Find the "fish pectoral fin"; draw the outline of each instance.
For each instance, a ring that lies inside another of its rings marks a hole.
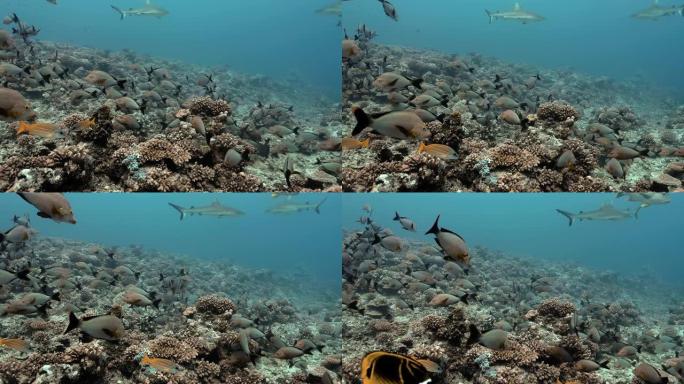
[[[399,125],[395,125],[395,128],[399,130],[402,134],[408,137],[412,136],[410,132],[407,128],[404,127]]]
[[[49,215],[41,211],[37,213],[38,216],[44,218],[52,218]]]
[[[106,328],[102,328],[103,333],[104,333],[108,336],[112,338],[115,338],[116,336],[115,332],[114,332],[111,330]]]

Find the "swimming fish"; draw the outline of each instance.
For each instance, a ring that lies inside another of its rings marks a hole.
[[[180,214],[180,220],[183,220],[188,213],[191,216],[195,215],[203,216],[230,217],[244,215],[242,211],[222,205],[220,202],[216,201],[207,206],[202,206],[186,208],[169,202],[170,206],[177,210]]]
[[[532,22],[537,22],[545,20],[542,16],[529,12],[522,10],[519,3],[515,3],[513,10],[509,11],[494,11],[484,10],[489,18],[490,25],[494,21],[498,19],[516,21],[526,24]]]
[[[52,123],[39,122],[33,123],[29,123],[25,121],[20,121],[17,128],[16,132],[17,136],[24,134],[41,137],[48,138],[55,136],[57,129],[57,125]]]
[[[410,79],[399,74],[392,72],[385,72],[377,77],[373,82],[373,85],[381,91],[390,93],[398,91],[403,89],[411,85],[417,88],[422,89],[423,79],[419,78],[415,79]]]
[[[398,21],[398,16],[396,10],[396,8],[387,0],[379,0],[382,4],[384,13],[389,17],[395,21]]]
[[[557,209],[556,211],[568,218],[570,227],[576,220],[584,221],[582,220],[599,221],[614,221],[634,218],[638,220],[638,213],[641,207],[637,208],[634,212],[627,210],[620,210],[616,208],[610,203],[606,203],[597,210],[575,213],[570,212]]]
[[[408,231],[415,232],[415,226],[414,222],[407,218],[399,215],[398,212],[395,212],[395,217],[392,219],[395,221],[399,221],[399,222],[403,229],[407,230]]]
[[[423,139],[429,135],[426,129],[426,125],[418,115],[411,111],[403,111],[374,114],[369,116],[360,107],[353,107],[352,110],[357,121],[356,125],[352,132],[352,136],[356,136],[369,126],[373,133],[399,139]]]
[[[286,347],[282,347],[275,352],[273,356],[278,359],[285,360],[290,360],[297,357],[304,355],[304,351],[294,347],[290,347],[284,346]]]
[[[174,362],[170,360],[166,359],[158,358],[152,358],[146,355],[144,355],[140,362],[141,365],[153,368],[158,371],[170,373],[175,372],[179,370],[179,366]]]
[[[138,306],[148,306],[152,305],[156,308],[159,308],[159,304],[162,300],[160,298],[152,300],[143,294],[139,292],[130,290],[132,291],[126,291],[122,297],[123,301],[131,305]]]
[[[32,109],[27,100],[17,91],[12,89],[0,87],[0,119],[6,121],[29,120],[33,120],[36,118],[36,114]]]
[[[71,312],[69,312],[69,322],[64,334],[66,334],[74,329],[79,329],[83,332],[94,338],[112,341],[120,339],[124,333],[124,328],[121,319],[111,315],[91,316],[79,319]]]
[[[341,0],[337,0],[332,3],[325,6],[315,11],[315,13],[323,15],[327,15],[340,16],[342,15],[342,2]]]
[[[307,203],[283,203],[271,208],[267,209],[266,212],[274,214],[288,214],[295,213],[312,210],[319,214],[320,214],[320,208],[327,199],[327,197],[317,204]]]
[[[6,241],[10,243],[18,244],[23,243],[29,240],[33,235],[38,232],[33,229],[29,228],[22,225],[16,225],[16,226],[4,233],[0,233],[0,242]]]
[[[127,10],[122,10],[116,6],[112,5],[111,6],[114,10],[120,14],[120,19],[123,20],[127,17],[134,16],[151,16],[159,18],[166,16],[170,13],[167,10],[159,6],[151,4],[151,0],[146,0],[146,5],[140,8],[130,8]]]
[[[648,20],[655,21],[660,18],[665,16],[669,16],[677,14],[681,16],[683,15],[683,7],[679,7],[675,5],[668,7],[660,6],[658,0],[654,0],[651,6],[647,8],[637,12],[632,15],[632,18],[644,20]]]
[[[381,351],[376,351],[366,354],[362,360],[361,371],[362,384],[410,384],[429,383],[431,374],[441,371],[439,367],[435,362],[427,360],[416,359],[409,356]]]
[[[417,151],[419,153],[427,153],[433,156],[446,160],[456,160],[458,157],[455,150],[447,145],[439,144],[431,144],[427,145],[421,142]]]
[[[661,205],[668,204],[672,201],[669,195],[665,193],[651,192],[646,192],[644,193],[618,193],[617,196],[619,198],[627,195],[627,201],[634,202],[638,202],[643,209],[652,205]]]
[[[12,349],[19,351],[24,351],[28,350],[28,344],[25,340],[19,339],[0,338],[0,346]]]
[[[8,284],[17,279],[26,281],[30,281],[29,276],[30,270],[26,269],[15,273],[4,269],[0,269],[0,285],[4,286]]]
[[[435,240],[438,245],[443,251],[445,255],[445,259],[455,261],[467,266],[469,264],[470,258],[467,246],[464,239],[456,233],[447,229],[439,227],[439,220],[441,215],[438,215],[431,229],[426,232],[426,234],[435,234]]]
[[[359,139],[352,138],[346,137],[348,138],[343,138],[341,142],[341,146],[342,150],[353,150],[357,149],[368,148],[368,147],[370,143],[370,139],[367,139],[363,141],[357,140]]]
[[[342,40],[342,59],[349,59],[353,60],[359,57],[363,52],[355,40],[347,39]]]
[[[402,239],[396,236],[391,235],[389,236],[381,237],[376,234],[373,243],[372,241],[372,245],[379,244],[384,248],[391,251],[396,252],[400,252],[404,247],[404,243]]]
[[[669,379],[661,375],[661,374],[657,369],[650,365],[646,363],[640,363],[634,370],[634,375],[646,384],[665,384],[669,383]]]
[[[69,202],[62,193],[42,193],[20,192],[17,194],[27,202],[37,208],[39,211],[37,215],[44,218],[48,218],[54,221],[76,224],[76,220]]]

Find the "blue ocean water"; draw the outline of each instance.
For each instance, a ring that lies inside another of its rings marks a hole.
[[[545,16],[546,20],[539,23],[522,24],[515,22],[498,20],[490,24],[484,9],[505,11],[514,9],[515,0],[393,0],[400,21],[396,22],[384,15],[381,5],[375,0],[353,0],[344,3],[343,25],[351,35],[359,24],[365,24],[379,34],[377,41],[388,44],[432,49],[448,53],[464,54],[474,52],[496,57],[512,62],[529,64],[546,68],[560,68],[618,79],[638,79],[657,87],[674,91],[678,97],[683,97],[684,76],[681,75],[684,52],[679,41],[684,34],[684,18],[678,15],[668,16],[656,21],[647,21],[630,18],[632,14],[651,6],[652,0],[629,1],[619,0],[583,0],[569,1],[529,0],[520,2],[522,9]],[[682,5],[681,1],[660,0],[661,6]]]
[[[340,223],[341,195],[332,194],[302,194],[295,196],[274,198],[269,194],[213,194],[193,193],[171,194],[106,194],[102,193],[66,194],[78,221],[76,225],[58,223],[37,217],[35,208],[22,200],[17,194],[0,194],[0,230],[11,229],[13,215],[29,214],[32,226],[39,231],[39,236],[57,237],[101,244],[107,246],[126,246],[134,244],[199,260],[223,261],[249,268],[265,268],[277,273],[302,274],[328,287],[337,287],[339,283],[340,247],[341,242]],[[181,222],[179,213],[167,204],[170,202],[184,207],[208,205],[215,201],[244,212],[243,216],[220,218],[204,216],[187,216]],[[327,197],[318,214],[309,211],[283,215],[266,214],[266,209],[282,203],[319,202]]]
[[[44,0],[4,0],[0,6],[1,17],[14,11],[26,22],[41,29],[39,39],[112,50],[129,49],[135,52],[211,66],[224,66],[242,72],[265,75],[276,78],[295,78],[304,86],[317,88],[331,99],[338,100],[340,91],[340,63],[338,18],[316,15],[315,10],[327,4],[329,0],[298,0],[294,1],[272,0],[154,0],[153,4],[159,5],[169,11],[169,15],[159,19],[152,17],[132,17],[122,20],[109,4],[123,9],[145,6],[145,0],[120,0],[100,1],[78,0],[59,0],[57,7]]]
[[[358,229],[362,226],[355,221],[367,213],[361,210],[365,203],[373,207],[372,217],[378,225],[389,228],[400,237],[418,239],[433,245],[433,236],[423,235],[432,225],[437,215],[441,213],[440,226],[460,234],[471,248],[478,245],[514,256],[576,264],[602,271],[612,271],[625,275],[644,275],[681,286],[684,267],[681,236],[676,235],[684,212],[684,194],[671,194],[671,203],[641,209],[637,219],[618,221],[584,221],[568,226],[568,220],[555,210],[560,209],[571,212],[590,211],[610,202],[618,209],[635,209],[639,204],[616,198],[615,194],[578,194],[562,193],[540,194],[376,194],[368,195],[346,194],[343,203],[343,221],[345,229]],[[392,221],[395,211],[417,223],[415,233],[403,230],[397,221]],[[478,264],[475,257],[471,263]]]

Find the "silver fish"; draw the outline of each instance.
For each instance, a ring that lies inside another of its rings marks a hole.
[[[321,202],[317,204],[313,204],[308,202],[304,203],[283,203],[268,209],[266,212],[274,214],[287,214],[296,213],[300,212],[313,210],[318,214],[320,214],[320,208],[327,199],[328,198],[324,198]]]
[[[654,0],[653,4],[650,7],[640,11],[632,15],[632,18],[644,20],[649,20],[654,21],[662,17],[678,14],[682,16],[684,11],[684,7],[675,6],[667,7],[661,6],[658,4],[658,0]]]

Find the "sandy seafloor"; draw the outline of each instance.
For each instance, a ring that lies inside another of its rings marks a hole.
[[[467,275],[462,269],[446,265],[442,254],[433,243],[405,239],[401,252],[390,251],[379,244],[370,245],[367,229],[360,225],[344,232],[343,268],[345,281],[343,285],[343,378],[349,383],[357,383],[361,359],[366,353],[377,350],[401,353],[420,359],[429,359],[440,364],[442,371],[433,378],[438,383],[513,383],[520,384],[553,383],[598,383],[615,384],[642,383],[634,378],[633,371],[638,363],[650,363],[673,383],[680,382],[684,359],[676,357],[683,351],[684,325],[684,309],[680,293],[682,287],[665,284],[647,271],[635,276],[627,276],[609,271],[592,270],[573,263],[516,257],[480,246],[471,249],[472,264]],[[489,348],[478,342],[469,342],[473,325],[482,333],[496,329],[505,330],[507,337],[502,347]],[[456,299],[446,305],[429,304],[435,295],[446,293],[459,298],[467,294],[466,303]],[[583,372],[575,365],[582,359],[587,359],[606,366],[593,372]],[[560,363],[552,347],[561,347],[572,357],[572,361]],[[392,233],[386,229],[381,229],[385,236]]]
[[[396,91],[408,100],[424,93],[448,103],[425,108],[435,116],[444,115],[444,120],[427,122],[428,137],[423,142],[448,145],[456,151],[457,160],[445,160],[416,151],[421,140],[400,140],[377,135],[366,129],[357,139],[371,138],[370,148],[346,151],[343,155],[343,188],[349,191],[532,191],[555,192],[681,190],[684,123],[684,103],[669,91],[654,88],[642,80],[621,81],[577,73],[571,70],[553,70],[508,62],[478,54],[446,54],[442,52],[378,44],[362,38],[355,42],[359,48],[354,56],[343,63],[343,84],[344,114],[348,136],[356,124],[351,107],[362,107],[368,114],[414,108],[406,102],[388,101],[388,91],[377,88],[373,83],[381,73],[393,72],[412,80],[424,79],[422,89],[411,86]],[[607,170],[611,150],[617,145],[635,150],[639,156],[627,159],[617,158],[623,173],[615,175]],[[530,127],[507,123],[500,115],[510,109],[522,120],[530,118]],[[558,165],[558,159],[569,150],[575,161]]]
[[[113,52],[44,41],[34,42],[31,50],[17,40],[20,57],[6,61],[30,72],[3,76],[3,86],[18,91],[26,98],[38,121],[57,125],[55,135],[50,138],[17,134],[17,118],[0,123],[0,190],[89,191],[213,191],[336,190],[340,156],[335,147],[341,128],[339,120],[339,102],[302,78],[272,79],[264,75],[237,73],[226,67],[207,67],[143,55],[130,51]],[[124,84],[94,84],[84,79],[94,70],[103,71]],[[286,161],[294,175],[288,188],[284,173]]]
[[[187,255],[171,254],[138,246],[107,248],[102,245],[60,238],[35,237],[19,249],[12,245],[4,247],[2,268],[18,272],[30,266],[29,281],[16,280],[4,286],[0,292],[0,310],[5,312],[8,304],[31,292],[60,293],[61,301],[50,301],[45,314],[37,314],[34,307],[25,314],[10,314],[0,317],[0,338],[21,338],[29,343],[28,351],[21,351],[0,347],[0,383],[226,383],[237,384],[260,383],[320,383],[327,379],[337,382],[341,345],[341,314],[338,304],[339,290],[305,273],[277,273],[264,269],[249,269],[228,263],[201,261]],[[88,340],[77,329],[63,335],[70,309],[78,317],[111,314],[122,318],[125,333],[118,341]],[[133,285],[162,300],[158,307],[130,305],[122,299]],[[275,351],[284,345],[291,346],[302,340],[308,340],[305,355],[285,360],[276,358]],[[151,357],[169,359],[178,365],[170,372],[143,367],[139,360],[146,354]],[[249,330],[249,357],[244,353],[240,343],[241,332]]]

